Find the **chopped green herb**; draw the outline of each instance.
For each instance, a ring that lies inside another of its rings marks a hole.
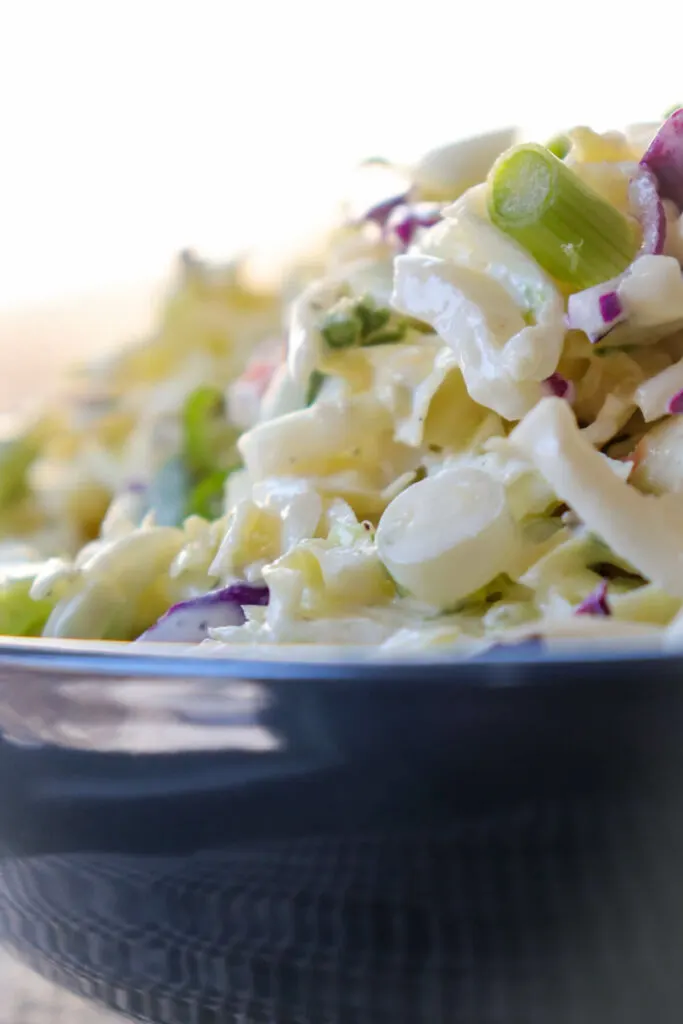
[[[189,469],[195,473],[211,472],[221,465],[229,454],[234,442],[234,432],[227,422],[224,397],[220,389],[210,386],[201,386],[193,391],[186,400],[183,412],[184,444],[184,454]]]
[[[406,328],[410,328],[423,334],[433,334],[434,330],[432,326],[417,319],[412,317],[406,317],[405,320]]]
[[[329,312],[320,329],[322,336],[328,345],[334,349],[339,349],[358,346],[365,347],[392,343],[404,339],[408,326],[408,320],[393,313],[391,309],[377,306],[372,296],[366,296],[351,305],[346,297],[337,308]],[[421,325],[420,330],[432,330]]]
[[[216,518],[222,513],[223,487],[228,474],[235,468],[234,429],[227,420],[223,394],[217,387],[201,386],[193,391],[186,400],[182,415],[183,433],[183,448],[181,453],[169,459],[158,471],[151,481],[149,489],[149,509],[154,512],[158,525],[180,525],[186,516],[194,514],[210,519]]]
[[[323,323],[320,330],[323,338],[331,348],[340,349],[354,346],[358,341],[361,328],[360,322],[353,313],[346,312],[330,313]]]
[[[402,340],[405,336],[406,332],[406,324],[399,323],[393,328],[376,333],[363,342],[365,348],[379,345],[395,343]]]
[[[355,312],[361,324],[361,339],[365,340],[372,334],[385,326],[388,322],[392,312],[386,308],[377,308],[372,298],[368,297],[359,302],[355,308]]]
[[[316,370],[312,372],[310,376],[306,393],[305,402],[306,407],[312,405],[317,398],[324,382],[326,375]]]
[[[197,515],[210,520],[216,519],[222,514],[225,482],[229,474],[228,470],[219,470],[205,477],[196,484],[190,492],[187,500],[186,515]]]

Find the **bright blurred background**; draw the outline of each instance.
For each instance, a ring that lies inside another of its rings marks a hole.
[[[360,158],[380,154],[404,160],[441,141],[516,122],[540,139],[570,124],[589,122],[598,129],[658,117],[682,96],[674,37],[668,38],[665,9],[653,3],[633,14],[589,0],[558,8],[542,0],[524,0],[515,4],[423,0],[411,6],[383,0],[350,0],[332,5],[309,0],[232,2],[221,0],[24,0],[3,6],[0,16],[1,164],[0,185],[0,310],[0,341],[7,343],[17,330],[16,309],[30,348],[57,324],[73,296],[108,294],[106,316],[98,305],[93,316],[108,337],[138,321],[149,283],[157,279],[179,247],[190,246],[209,256],[225,256],[252,243],[280,250],[308,234],[331,207]],[[58,334],[76,352],[100,342],[88,313]]]

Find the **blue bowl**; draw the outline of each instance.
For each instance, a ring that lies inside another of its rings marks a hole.
[[[650,652],[553,658],[532,647],[498,651],[473,661],[292,663],[101,652],[93,645],[5,644],[0,649],[0,925],[5,942],[42,974],[134,1018],[166,1024],[245,1022],[368,1024],[612,1024],[681,1024],[683,1011],[683,661]]]

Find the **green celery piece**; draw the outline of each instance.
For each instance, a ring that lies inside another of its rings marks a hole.
[[[33,600],[29,594],[33,581],[33,577],[27,578],[8,578],[0,582],[0,634],[12,636],[40,636],[55,603],[48,599]]]
[[[492,222],[526,249],[551,277],[577,290],[588,288],[618,275],[634,260],[639,242],[633,226],[619,211],[581,181],[575,173],[546,148],[532,143],[511,148],[496,161],[488,177],[488,209]]]
[[[197,388],[187,397],[183,411],[184,455],[187,465],[191,472],[201,474],[215,471],[230,451],[234,442],[234,432],[226,420],[224,395],[220,390],[212,386],[205,385]]]

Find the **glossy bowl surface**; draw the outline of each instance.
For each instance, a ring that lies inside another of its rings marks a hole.
[[[7,642],[0,649],[0,921],[5,941],[40,972],[134,1018],[170,1024],[220,1024],[230,1021],[504,1024],[681,1023],[683,1007],[683,659],[643,650],[547,656],[531,644],[469,661],[379,662],[376,658],[286,661],[156,655],[98,645]]]

